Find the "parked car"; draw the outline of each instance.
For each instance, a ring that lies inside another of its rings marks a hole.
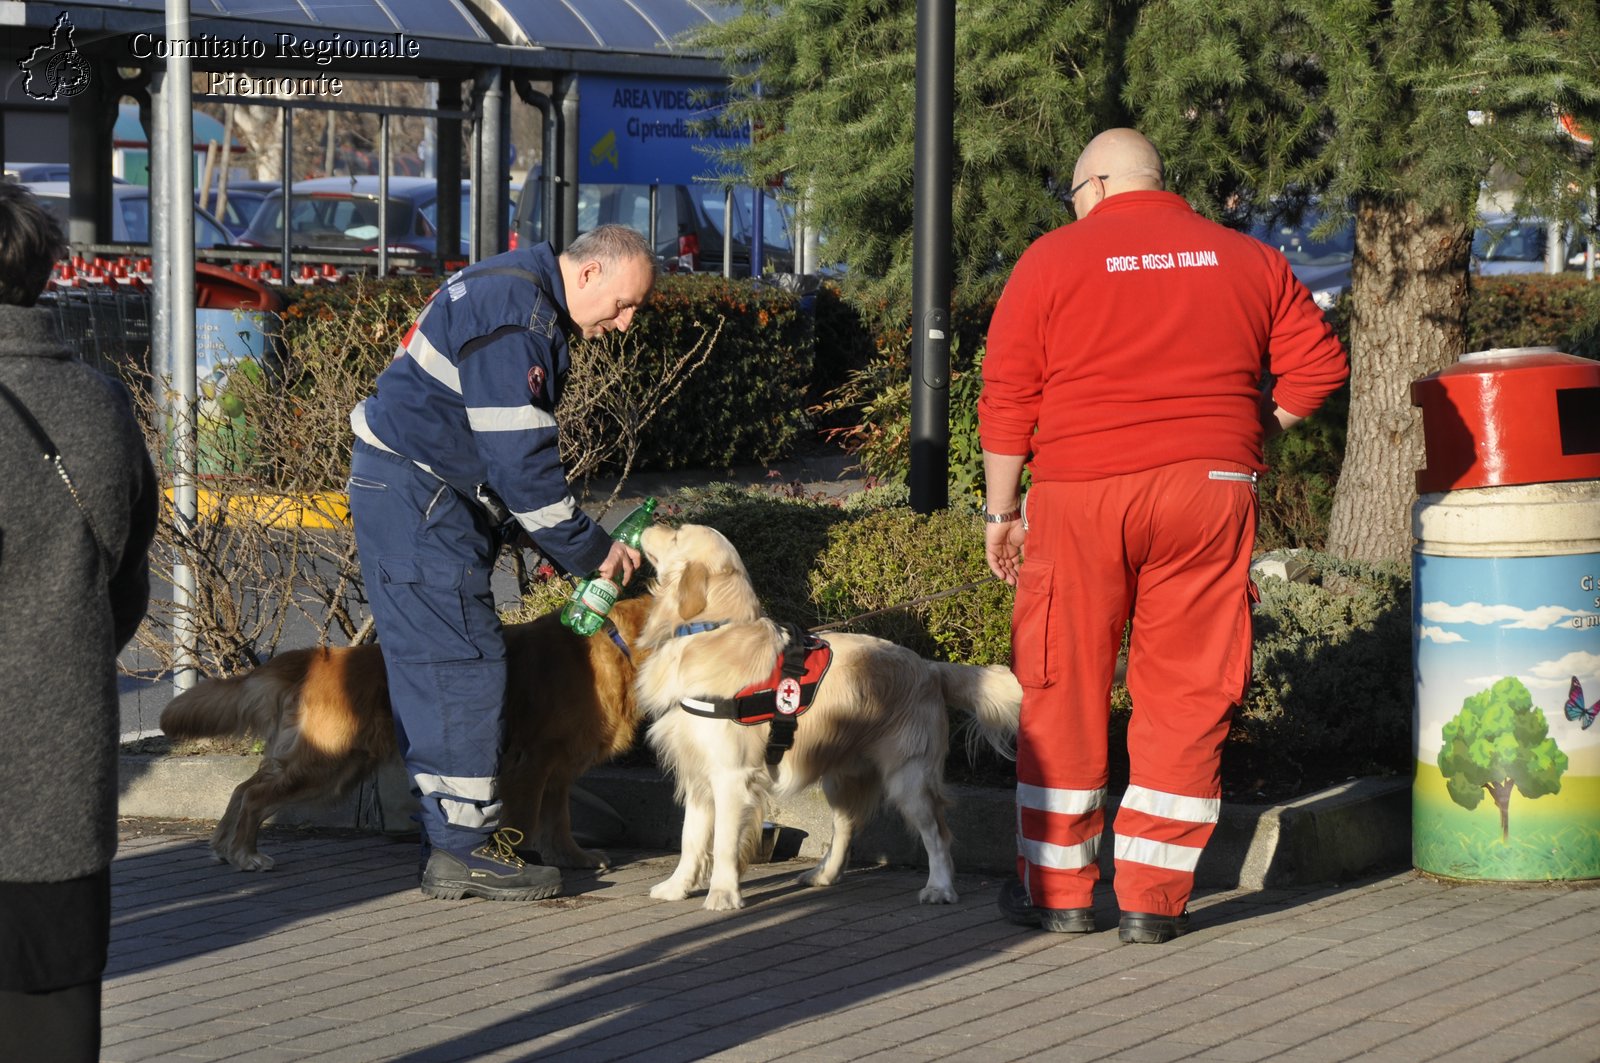
[[[4,163],[4,175],[7,180],[28,184],[59,181],[64,182],[70,180],[70,165],[65,163],[12,162],[8,161]],[[126,183],[123,178],[113,176],[110,180],[114,183]]]
[[[379,233],[378,178],[375,174],[311,179],[293,184],[290,229],[292,246],[345,252],[378,250]],[[395,253],[437,254],[437,184],[433,178],[397,176],[389,178],[387,220],[388,248]],[[283,192],[279,190],[269,193],[239,241],[247,246],[280,247],[283,241]],[[470,181],[462,180],[458,207],[462,233],[457,255],[465,256],[469,252]],[[512,215],[519,186],[513,183],[508,191],[508,220]]]
[[[723,267],[725,196],[721,187],[708,184],[657,185],[657,215],[654,242],[659,259],[670,270],[721,272]],[[602,224],[619,223],[650,236],[650,186],[642,184],[613,184],[597,183],[578,186],[578,232],[586,232]],[[794,258],[791,226],[787,211],[770,193],[762,195],[762,271],[793,272]],[[754,194],[750,186],[736,187],[732,215],[732,273],[736,276],[749,276]],[[540,185],[531,181],[519,206],[514,227],[520,244],[544,239]]]
[[[26,184],[45,182],[68,181],[70,176],[70,166],[66,163],[42,163],[5,161],[4,172],[7,179]]]
[[[1288,260],[1295,275],[1310,291],[1316,304],[1325,311],[1332,309],[1349,285],[1354,248],[1354,221],[1347,222],[1321,239],[1311,235],[1323,222],[1325,216],[1314,208],[1308,208],[1297,219],[1291,214],[1275,214],[1257,218],[1248,229],[1249,235],[1279,250]]]
[[[200,191],[196,192],[197,202],[210,209],[234,238],[241,237],[253,219],[256,212],[272,192],[282,189],[280,182],[259,180],[239,180],[229,182],[226,189],[227,195],[221,210],[217,210],[218,190],[212,187],[209,195],[202,199]]]
[[[1472,268],[1475,273],[1485,276],[1539,273],[1544,273],[1549,239],[1549,225],[1545,220],[1537,218],[1519,218],[1513,215],[1497,213],[1482,215],[1472,240]],[[1580,245],[1577,250],[1581,265],[1583,249]],[[1567,249],[1574,250],[1570,238]]]
[[[150,243],[150,189],[146,186],[118,182],[110,186],[113,198],[111,242],[145,244]],[[196,248],[230,247],[235,243],[219,220],[196,205],[194,224]],[[69,186],[66,181],[26,184],[65,229],[68,217]]]

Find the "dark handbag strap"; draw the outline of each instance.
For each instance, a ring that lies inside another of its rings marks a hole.
[[[64,465],[58,449],[51,438],[31,412],[12,391],[0,382],[0,395],[13,409],[41,449],[43,459],[51,464],[77,507],[103,561],[108,563],[111,556],[87,508],[84,504]]]

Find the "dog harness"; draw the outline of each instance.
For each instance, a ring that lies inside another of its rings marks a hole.
[[[795,624],[781,624],[786,640],[772,671],[765,679],[745,687],[731,697],[683,698],[680,702],[682,709],[698,716],[728,720],[746,726],[770,723],[765,763],[775,767],[792,746],[799,716],[809,708],[832,660],[832,647],[825,641]],[[719,625],[697,624],[680,627],[678,634],[690,634],[711,629]]]

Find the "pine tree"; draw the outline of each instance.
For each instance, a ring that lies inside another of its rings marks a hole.
[[[1470,241],[1478,187],[1495,163],[1524,177],[1524,206],[1564,220],[1575,218],[1595,185],[1594,157],[1558,129],[1557,115],[1570,114],[1587,130],[1600,130],[1600,7],[1591,0],[1192,0],[983,0],[958,6],[953,231],[957,284],[973,294],[996,290],[1029,240],[1068,219],[1060,196],[1081,146],[1101,128],[1131,124],[1148,134],[1167,158],[1169,185],[1210,216],[1236,221],[1261,204],[1320,200],[1325,208],[1357,222],[1357,257],[1353,267],[1352,382],[1349,440],[1329,535],[1334,552],[1366,559],[1403,558],[1410,548],[1408,512],[1422,453],[1420,422],[1409,403],[1409,381],[1449,364],[1464,351]],[[736,160],[754,176],[784,180],[863,293],[898,308],[908,303],[912,238],[915,0],[741,0],[739,14],[700,39],[725,54],[736,75],[735,117],[759,121],[764,134]]]
[[[1357,251],[1352,273],[1350,418],[1345,455],[1331,519],[1329,550],[1359,559],[1404,559],[1410,550],[1409,508],[1423,451],[1420,420],[1411,407],[1409,382],[1452,363],[1465,349],[1471,237],[1480,184],[1496,164],[1525,178],[1523,200],[1528,209],[1571,220],[1594,188],[1593,156],[1559,130],[1558,114],[1574,114],[1587,128],[1600,128],[1600,11],[1591,1],[1428,0],[1381,5],[1364,0],[1177,0],[1148,6],[1129,87],[1148,132],[1168,154],[1196,165],[1203,154],[1226,153],[1238,173],[1265,194],[1320,195],[1325,207],[1355,215]]]

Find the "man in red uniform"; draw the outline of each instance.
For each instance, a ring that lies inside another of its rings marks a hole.
[[[979,412],[986,478],[986,556],[995,575],[1016,586],[1012,665],[1025,691],[1017,760],[1019,877],[1002,892],[1000,907],[1014,921],[1068,934],[1093,931],[1092,907],[1107,784],[1109,695],[1124,627],[1133,616],[1127,680],[1134,706],[1128,737],[1132,776],[1115,821],[1115,884],[1122,942],[1162,943],[1184,932],[1196,864],[1219,816],[1221,747],[1250,672],[1250,566],[1263,440],[1312,413],[1349,375],[1345,351],[1280,252],[1197,215],[1181,197],[1165,191],[1161,158],[1149,141],[1132,129],[1111,129],[1092,139],[1076,163],[1070,196],[1078,221],[1040,237],[1020,258],[999,301],[988,336]],[[1024,512],[1019,480],[1026,461],[1033,480]],[[1275,382],[1264,394],[1264,368]]]

